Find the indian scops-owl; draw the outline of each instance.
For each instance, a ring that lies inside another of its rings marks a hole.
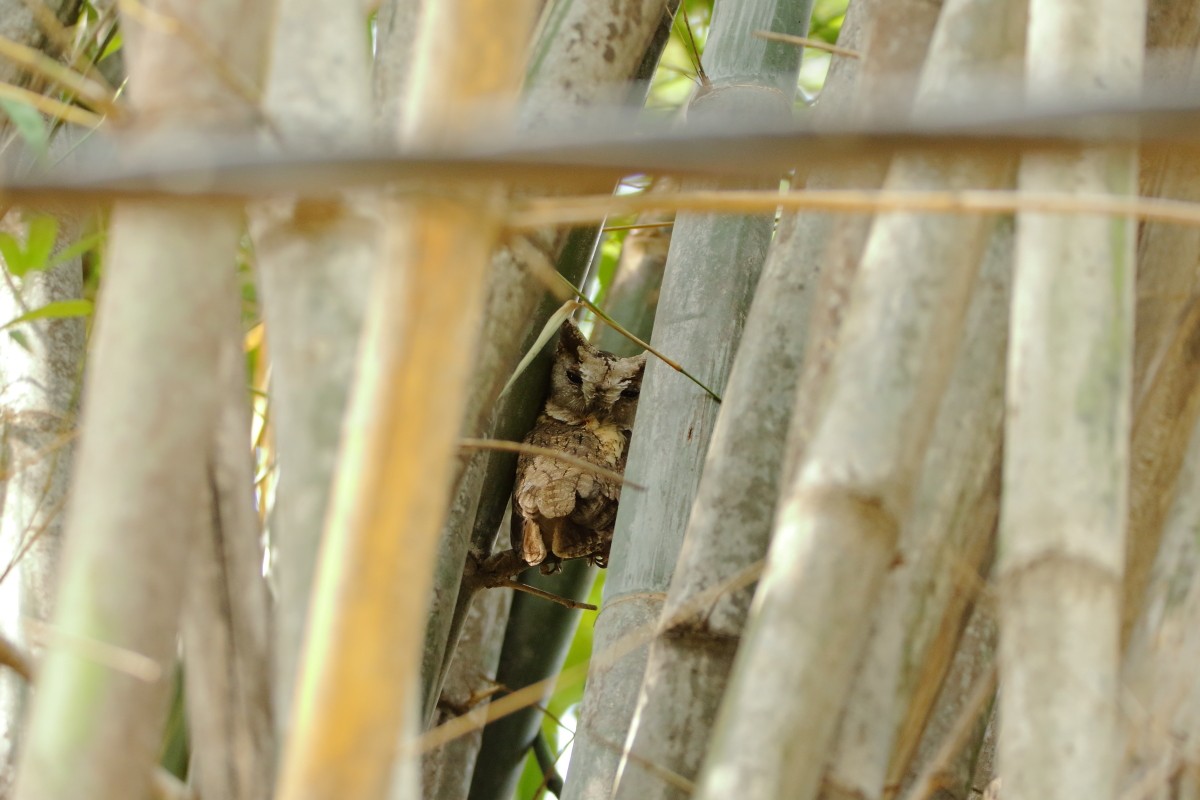
[[[623,473],[646,360],[645,354],[624,358],[596,349],[587,342],[577,327],[568,320],[562,326],[552,369],[549,397],[535,425],[523,441],[528,444],[555,450],[618,473]],[[621,490],[619,483],[575,465],[543,455],[521,454],[519,458],[512,500],[511,545],[527,564],[540,565],[543,573],[557,572],[563,559],[586,557],[594,564],[606,567]]]

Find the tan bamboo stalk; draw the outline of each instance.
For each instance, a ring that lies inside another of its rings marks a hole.
[[[1168,489],[1178,472],[1198,406],[1186,399],[1194,389],[1195,366],[1190,363],[1190,349],[1179,346],[1188,335],[1182,329],[1196,321],[1192,306],[1199,290],[1195,268],[1200,251],[1200,229],[1149,221],[1141,227],[1138,244],[1138,266],[1133,375],[1134,428],[1131,449],[1130,505],[1123,592],[1122,641],[1126,641],[1140,610],[1150,570],[1156,556],[1169,501]],[[1195,55],[1200,39],[1200,4],[1148,0],[1146,40],[1149,61],[1142,85],[1152,87],[1199,74]],[[1200,200],[1200,167],[1180,151],[1146,159],[1139,175],[1143,193],[1193,202]]]
[[[377,211],[380,200],[373,194],[330,191],[319,199],[280,196],[251,206],[250,229],[254,241],[271,369],[270,419],[274,430],[279,474],[269,524],[272,546],[272,579],[276,590],[273,680],[276,729],[281,741],[289,729],[291,702],[318,550],[336,464],[338,446],[371,278],[381,250]],[[369,53],[359,3],[336,0],[282,0],[278,4],[263,109],[287,145],[290,141],[321,142],[332,151],[366,141],[370,131]]]
[[[826,789],[880,797],[902,780],[933,709],[943,682],[959,649],[958,639],[975,602],[992,555],[999,502],[999,477],[1004,405],[1004,378],[1014,230],[1010,220],[998,221],[985,254],[963,331],[961,348],[925,456],[911,511],[902,528],[896,567],[889,572],[874,617],[872,635],[841,722],[838,742],[825,779]],[[988,29],[992,34],[1003,29],[994,19]]]
[[[900,527],[912,509],[922,459],[953,359],[989,226],[981,218],[947,219],[911,213],[893,213],[877,216],[864,252],[831,368],[825,404],[800,467],[786,489],[776,519],[774,540],[706,761],[698,796],[713,799],[736,791],[745,797],[815,797],[835,733],[837,716],[850,692],[852,674],[867,642],[871,612],[895,557]],[[983,6],[996,30],[995,51],[973,52],[944,44],[960,36],[956,2],[943,10],[918,91],[916,110],[941,102],[970,99],[976,87],[962,78],[1010,51],[1003,34],[1013,25],[1010,5]],[[933,156],[906,156],[893,161],[886,188],[954,189],[1001,186],[1012,168],[1005,160],[978,160]],[[781,713],[779,698],[788,698],[788,708]]]
[[[126,798],[145,792],[156,759],[175,644],[189,544],[185,535],[198,519],[218,395],[213,378],[225,308],[236,302],[232,265],[242,222],[237,209],[128,204],[117,207],[112,218],[105,287],[99,307],[71,500],[66,521],[67,543],[49,650],[42,665],[18,783],[18,796]],[[132,674],[96,658],[88,641],[116,647],[153,660],[156,677]],[[68,717],[76,722],[67,736],[62,720]],[[120,470],[113,468],[114,453],[122,453]]]
[[[800,384],[790,422],[782,476],[786,482],[797,467],[824,402],[827,381],[849,296],[874,216],[868,213],[846,213],[830,216],[805,215],[817,226],[818,235],[800,237],[778,257],[811,259],[819,262],[818,283],[809,325]],[[848,11],[844,26],[860,14],[863,21],[861,60],[833,62],[826,85],[835,85],[840,73],[861,72],[858,88],[846,114],[853,120],[867,120],[877,113],[902,115],[910,112],[916,84],[942,5],[921,0],[854,0]],[[891,159],[887,154],[869,154],[855,161],[815,170],[806,188],[878,190],[883,185]],[[836,116],[836,108],[822,112],[819,104],[817,111]]]
[[[318,573],[279,794],[283,800],[353,797],[381,798],[387,795],[397,760],[397,732],[407,741],[419,714],[415,708],[424,629],[437,538],[445,518],[482,307],[486,270],[496,238],[500,195],[498,186],[443,185],[415,187],[415,193],[390,199],[386,208],[385,263],[375,282]],[[403,123],[407,140],[427,144],[460,134],[471,102],[511,97],[520,84],[531,20],[531,2],[499,5],[481,0],[429,4],[421,15]]]
[[[940,691],[929,712],[929,724],[919,736],[919,741],[903,749],[913,752],[909,763],[892,773],[883,796],[925,800],[935,787],[949,793],[947,799],[963,800],[971,795],[978,767],[984,756],[987,729],[993,716],[996,687],[995,653],[997,634],[994,606],[989,597],[981,597],[983,585],[978,583],[975,604],[953,654]],[[918,737],[918,731],[904,731],[901,735],[909,734],[915,741]],[[899,770],[907,768],[907,776]]]
[[[272,712],[271,670],[270,599],[262,571],[261,525],[250,487],[254,481],[254,465],[250,446],[250,414],[239,306],[230,303],[225,334],[217,365],[217,382],[221,392],[207,474],[203,489],[205,502],[193,526],[188,585],[181,624],[184,653],[185,695],[191,757],[188,780],[199,796],[246,800],[269,797],[273,788],[277,747]]]
[[[1194,264],[1188,264],[1187,257],[1200,247],[1200,229],[1149,222],[1141,230],[1138,247],[1138,272],[1133,383],[1135,399],[1141,395],[1177,316],[1197,289]],[[1147,62],[1143,85],[1151,91],[1164,85],[1179,85],[1194,75],[1196,47],[1200,40],[1200,5],[1170,0],[1147,0],[1146,40]],[[1193,201],[1200,199],[1200,167],[1182,151],[1146,156],[1139,174],[1142,195]],[[1133,570],[1127,570],[1127,592],[1138,579]],[[1153,547],[1150,552],[1142,573],[1147,572],[1153,560]],[[1130,536],[1130,556],[1138,538]]]
[[[1119,759],[1116,719],[1120,602],[1127,508],[1135,227],[1131,220],[1083,215],[1065,217],[1023,213],[1018,216],[1017,255],[1010,340],[1000,545],[997,573],[1000,590],[1000,696],[997,758],[1006,797],[1115,797]],[[1140,88],[1146,5],[1138,0],[1095,0],[1091,2],[1031,4],[1025,76],[1031,98],[1044,101],[1070,95],[1097,98]],[[1135,160],[1128,148],[1096,148],[1072,154],[1024,156],[1019,187],[1032,191],[1068,188],[1078,192],[1128,194],[1137,191]]]
[[[376,17],[376,45],[372,73],[374,128],[381,142],[398,138],[401,110],[404,106],[412,59],[416,44],[414,35],[423,7],[436,0],[380,0]]]
[[[42,664],[18,778],[17,796],[49,799],[87,796],[103,800],[144,795],[158,754],[168,680],[174,658],[188,547],[186,535],[197,518],[219,392],[213,377],[229,304],[235,303],[234,256],[242,225],[241,209],[211,205],[131,202],[118,205],[112,214],[105,287],[99,303],[71,500],[65,525],[67,538],[50,648]],[[246,96],[260,79],[267,18],[264,7],[231,2],[195,4],[182,0],[162,1],[123,9],[122,27],[128,60],[130,105],[145,127],[182,139],[189,127],[228,130],[249,127],[255,98]],[[136,654],[145,668],[134,674],[96,656],[107,647]]]
[[[824,783],[829,790],[876,796],[898,783],[914,750],[955,651],[957,639],[973,603],[980,568],[991,555],[998,504],[999,457],[1004,409],[1004,366],[1013,240],[1012,224],[986,220],[990,239],[963,332],[963,342],[925,455],[911,513],[900,529],[898,566],[889,572],[876,612],[871,638],[841,723],[838,742]],[[925,68],[925,75],[951,75],[964,86],[985,76],[996,81],[1019,73],[1024,39],[1024,3],[1007,0],[952,0],[944,5]]]
[[[1197,689],[1195,666],[1200,656],[1200,545],[1195,534],[1200,521],[1200,425],[1190,433],[1186,458],[1163,534],[1162,547],[1151,573],[1144,609],[1131,636],[1122,671],[1122,719],[1127,750],[1121,776],[1122,798],[1196,797],[1180,779],[1181,774],[1195,781],[1197,756],[1200,752],[1200,693]]]

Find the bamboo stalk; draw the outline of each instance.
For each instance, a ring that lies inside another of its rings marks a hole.
[[[871,612],[896,561],[901,526],[911,513],[922,461],[953,360],[989,227],[978,221],[893,212],[876,218],[864,251],[829,373],[827,394],[802,462],[781,497],[768,563],[734,668],[701,780],[700,798],[724,797],[737,790],[742,797],[816,797],[834,740],[838,715],[849,698],[854,670],[869,639]],[[937,103],[970,97],[972,70],[993,67],[1010,57],[1017,5],[1004,1],[977,5],[950,3],[944,6],[917,93],[915,114]],[[931,155],[896,158],[887,176],[887,189],[958,190],[970,186],[1000,186],[1011,176],[1010,164]],[[881,741],[871,745],[870,768],[852,774],[855,790],[868,796],[880,792],[888,763],[891,729],[884,727]],[[964,46],[964,29],[988,47]],[[779,698],[788,698],[786,710],[780,713]]]
[[[188,583],[181,625],[184,654],[184,680],[190,750],[189,783],[201,796],[253,800],[269,796],[273,788],[277,747],[272,706],[270,597],[262,572],[261,528],[252,493],[246,489],[253,484],[253,460],[249,446],[250,421],[241,330],[241,309],[231,302],[226,312],[227,325],[218,360],[219,410],[203,494],[206,501],[193,527]]]
[[[420,187],[415,196],[391,198],[386,207],[385,258],[390,267],[378,273],[367,320],[359,369],[316,582],[294,715],[280,780],[282,800],[353,797],[382,798],[388,793],[397,757],[396,732],[407,740],[419,715],[417,691],[432,566],[454,476],[454,461],[484,297],[486,271],[498,229],[499,185]],[[532,3],[498,5],[480,0],[425,5],[417,33],[412,85],[406,99],[404,137],[422,142],[461,135],[466,104],[481,97],[512,97],[520,83],[524,49],[532,21]]]
[[[1195,533],[1200,519],[1200,426],[1194,426],[1186,445],[1186,458],[1163,530],[1162,545],[1151,574],[1143,608],[1131,635],[1122,671],[1123,692],[1122,715],[1126,748],[1121,778],[1122,800],[1172,796],[1171,784],[1187,784],[1179,778],[1191,771],[1200,742],[1200,694],[1196,687],[1194,666],[1200,656],[1200,550]],[[1195,797],[1184,789],[1175,796]]]
[[[1194,267],[1200,254],[1200,229],[1150,221],[1139,231],[1133,371],[1134,420],[1131,447],[1130,503],[1122,615],[1122,641],[1126,643],[1134,622],[1138,619],[1150,571],[1161,540],[1172,487],[1181,466],[1189,432],[1200,409],[1195,401],[1197,372],[1190,342],[1200,318],[1196,306],[1200,290]],[[1200,5],[1172,3],[1168,0],[1148,0],[1146,41],[1148,56],[1162,54],[1157,71],[1144,75],[1144,87],[1200,74],[1195,50],[1200,42]],[[1142,194],[1193,202],[1200,200],[1200,167],[1180,151],[1144,158],[1139,175]]]
[[[821,257],[834,220],[820,215],[788,215],[781,221],[767,257],[729,380],[700,483],[688,517],[684,543],[665,600],[664,618],[676,620],[669,628],[660,622],[658,638],[652,643],[639,693],[636,720],[626,739],[627,762],[618,785],[620,796],[646,798],[677,797],[685,793],[677,784],[662,780],[661,769],[692,782],[699,772],[711,726],[727,682],[736,642],[745,620],[752,592],[749,588],[727,596],[689,616],[680,614],[700,594],[765,556],[784,451],[788,419],[794,404],[818,274],[831,266]],[[840,69],[825,82],[819,114],[833,113],[853,102],[858,68]],[[877,7],[869,2],[852,5],[839,41],[857,43]],[[844,177],[844,171],[834,166],[809,177],[809,184],[829,185]]]
[[[964,268],[973,257],[982,264],[961,333],[962,342],[918,471],[912,508],[902,523],[895,568],[889,570],[875,614],[870,641],[843,716],[836,748],[824,783],[845,794],[883,795],[896,778],[897,763],[906,764],[919,740],[975,595],[965,576],[975,576],[993,552],[1004,397],[1004,363],[1012,252],[1012,224],[995,220],[975,232],[989,245],[976,253],[966,248],[956,257],[952,250],[941,251],[948,268]],[[944,4],[926,62],[918,105],[965,93],[975,74],[1005,74],[1019,70],[1025,25],[1024,4],[1007,0],[951,0]],[[1010,185],[1014,175],[979,167],[976,177],[982,185]],[[897,256],[896,269],[907,270],[906,255]]]
[[[1006,797],[1114,797],[1120,753],[1116,725],[1120,600],[1127,509],[1135,231],[1132,220],[1083,215],[1064,218],[1023,212],[1019,217],[1007,389],[1008,394],[998,577],[1001,594],[999,659],[1001,682],[997,757]],[[1035,98],[1072,90],[1094,98],[1109,92],[1136,91],[1141,81],[1145,3],[1138,0],[1096,0],[1067,4],[1031,3],[1026,66],[1028,89]],[[1134,156],[1127,148],[1091,148],[1070,155],[1032,154],[1023,159],[1019,187],[1038,192],[1067,186],[1081,193],[1133,194],[1137,186]]]
[[[270,521],[273,548],[272,575],[276,591],[272,681],[277,735],[281,742],[290,730],[291,705],[315,572],[315,564],[337,462],[337,453],[372,276],[381,256],[378,206],[362,193],[331,192],[319,200],[284,196],[257,203],[249,208],[249,228],[254,241],[263,316],[270,344],[272,421],[276,438],[277,481]],[[301,136],[321,138],[334,151],[367,139],[370,125],[367,42],[361,35],[362,18],[353,3],[324,0],[280,0],[264,96],[264,109],[287,142]]]
[[[98,307],[75,472],[53,628],[59,631],[39,668],[39,684],[22,747],[16,794],[27,797],[114,800],[146,795],[158,757],[170,668],[175,659],[190,531],[200,513],[205,466],[218,406],[216,383],[212,380],[229,308],[236,304],[233,261],[242,226],[241,207],[196,201],[175,203],[119,203],[113,212],[103,292]],[[159,29],[144,29],[135,18],[124,15],[122,29],[134,91],[130,101],[139,118],[167,128],[180,140],[200,138],[206,130],[245,130],[254,112],[245,99],[210,71],[201,55]],[[183,0],[158,0],[153,12],[171,15],[196,36],[227,53],[226,67],[256,80],[261,73],[268,18],[261,7],[239,10],[231,3],[192,4]],[[95,660],[81,641],[132,652],[155,668],[160,677],[147,681]]]
[[[661,360],[648,363],[626,474],[649,490],[623,494],[617,518],[603,607],[594,629],[594,647],[601,651],[634,627],[653,623],[663,608],[719,409],[715,400],[730,371],[771,237],[772,216],[720,217],[704,214],[679,215],[673,228],[651,345],[689,367],[705,390],[669,371]],[[808,0],[722,0],[716,4],[704,57],[706,74],[688,107],[688,117],[700,121],[752,114],[785,120],[790,115],[800,57],[795,47],[754,37],[752,31],[768,26],[785,33],[806,33],[812,5]],[[640,798],[669,785],[632,763],[619,745],[627,740],[648,658],[647,649],[639,649],[610,665],[594,662],[589,675],[564,796],[568,800],[608,797],[614,791],[623,796]],[[768,173],[750,186],[778,185],[778,176]]]
[[[550,317],[559,301],[546,295],[546,277],[572,289],[582,282],[596,242],[595,228],[573,230],[540,229],[514,236],[494,255],[488,274],[487,302],[475,371],[469,391],[463,435],[519,440],[529,430],[544,399],[550,356],[540,355],[509,391],[501,392],[537,331]],[[610,98],[613,85],[625,86],[632,78],[644,93],[649,77],[640,73],[647,62],[656,63],[669,23],[668,11],[677,0],[624,0],[616,5],[577,0],[554,3],[543,23],[531,57],[520,115],[526,126],[549,115],[574,120],[588,108]],[[439,548],[423,671],[423,710],[429,714],[469,601],[469,590],[459,586],[468,549],[482,558],[490,553],[509,501],[516,459],[502,454],[480,454],[461,464],[454,501]],[[563,576],[531,579],[543,588],[563,596],[576,596],[591,583],[582,567],[569,566]],[[545,648],[565,654],[566,642],[547,633]],[[552,655],[541,667],[548,668],[556,661]],[[637,88],[630,101],[637,101]]]

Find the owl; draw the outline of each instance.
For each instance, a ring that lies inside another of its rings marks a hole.
[[[568,320],[561,329],[551,373],[550,394],[536,423],[524,440],[526,444],[553,449],[615,472],[623,473],[646,361],[645,354],[624,358],[596,349],[587,342],[577,327]],[[543,455],[521,454],[518,460],[512,503],[511,546],[528,565],[540,565],[543,575],[558,571],[562,560],[582,557],[599,566],[606,567],[621,490],[619,483],[575,465]]]

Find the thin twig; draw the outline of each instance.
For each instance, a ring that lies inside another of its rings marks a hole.
[[[31,636],[40,640],[45,644],[56,641],[66,647],[73,648],[81,656],[147,683],[155,682],[161,678],[162,666],[152,658],[128,649],[90,637],[68,632],[63,629],[41,622],[30,619],[25,622]]]
[[[694,783],[684,776],[639,755],[593,730],[591,735],[602,745],[611,749],[657,778],[689,795],[694,793],[696,787]]]
[[[27,104],[50,116],[85,127],[94,128],[102,122],[104,117],[79,107],[70,105],[34,92],[5,83],[0,83],[0,97],[13,100]]]
[[[31,684],[34,678],[31,660],[15,643],[0,635],[0,664],[7,666]]]
[[[658,228],[672,227],[675,223],[671,221],[636,223],[621,225],[605,225],[601,230],[605,232]]]
[[[997,683],[997,668],[993,663],[985,673],[977,678],[952,727],[933,756],[920,772],[905,800],[925,800],[937,789],[951,762],[962,750],[985,706],[995,694]]]
[[[530,684],[486,705],[484,719],[457,717],[425,732],[416,742],[417,752],[426,752],[480,728],[486,724],[542,702],[547,692],[559,692],[580,685],[586,677],[590,665],[583,663],[562,670],[558,675]],[[661,621],[657,620],[634,628],[622,636],[610,646],[594,654],[590,663],[601,668],[610,666],[635,650],[649,643],[655,636],[659,627],[670,628],[679,620],[685,620],[706,609],[720,597],[750,585],[761,576],[765,561],[760,559],[722,582],[699,593],[683,604],[671,618]]]
[[[547,790],[556,797],[561,797],[563,789],[563,780],[555,766],[556,754],[551,751],[543,731],[539,728],[533,742],[533,752],[543,775],[543,784]]]
[[[697,43],[690,25],[690,20],[687,13],[686,2],[681,2],[677,14],[677,18],[682,17],[690,48],[689,54],[693,59],[696,72],[695,76],[703,88],[707,88],[711,87],[711,82],[703,68]]]
[[[597,610],[597,606],[563,597],[519,582],[514,579],[531,566],[516,550],[510,549],[497,552],[481,560],[476,556],[468,556],[463,579],[463,585],[475,591],[487,588],[507,588],[524,592],[551,601],[568,608],[593,611]]]
[[[598,611],[598,607],[592,604],[564,597],[511,579],[498,584],[497,588],[508,588],[526,593],[555,603],[573,610]]]
[[[1076,213],[1109,215],[1200,227],[1200,204],[1161,198],[1010,191],[910,191],[812,190],[782,193],[775,191],[697,191],[616,196],[604,195],[546,198],[529,198],[513,201],[508,226],[519,229],[574,224],[598,220],[610,214],[631,214],[654,210],[694,211],[738,214],[804,210],[851,212],[991,213],[1008,214],[1023,212],[1071,214]]]
[[[42,76],[60,85],[73,92],[81,99],[107,115],[116,116],[121,112],[114,104],[112,91],[35,49],[26,46],[0,35],[0,55],[28,71]]]
[[[467,449],[483,449],[517,453],[547,457],[575,466],[584,471],[607,479],[636,490],[645,490],[646,487],[628,480],[620,473],[553,449],[524,443],[504,440],[465,438],[460,440],[460,447]]]
[[[760,39],[778,41],[827,52],[832,54],[860,60],[861,54],[857,51],[845,48],[820,40],[765,30],[756,30],[752,35]]]

